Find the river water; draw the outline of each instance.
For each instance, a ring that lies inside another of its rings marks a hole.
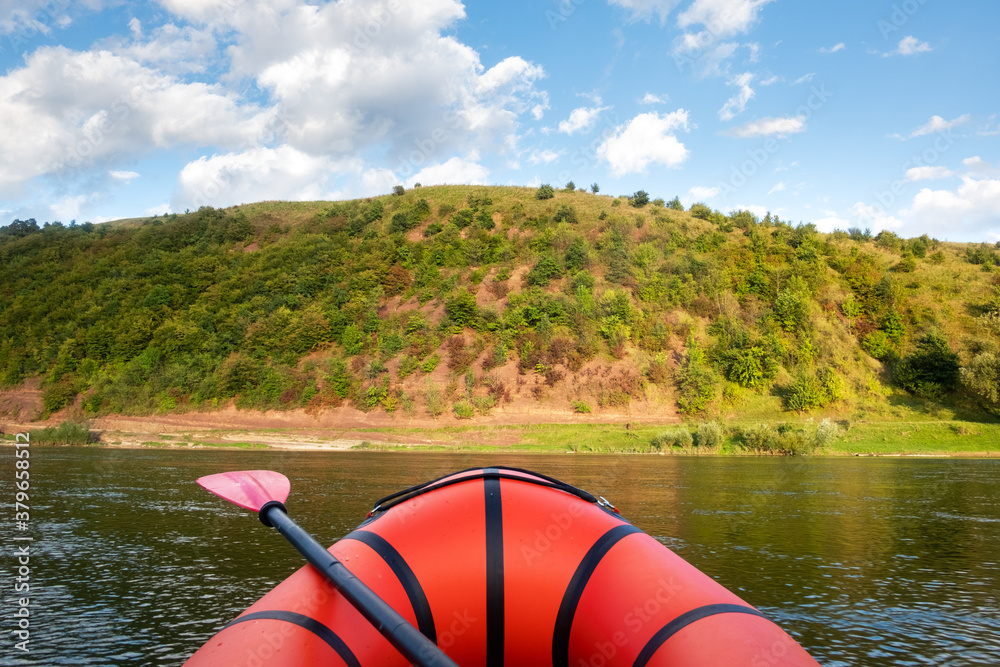
[[[0,665],[179,665],[220,628],[302,564],[301,558],[273,531],[264,528],[254,517],[204,492],[193,481],[200,476],[229,469],[275,469],[292,479],[289,513],[326,545],[355,528],[377,497],[467,467],[496,464],[523,467],[551,475],[611,500],[628,519],[762,611],[789,632],[825,666],[942,665],[1000,665],[1000,461],[936,459],[685,458],[664,456],[531,455],[361,452],[339,453],[31,448],[31,516],[27,532],[13,530],[13,449],[0,450],[0,497],[10,516],[1,517],[5,551],[0,566]],[[30,653],[15,649],[14,545],[13,536],[31,536]]]

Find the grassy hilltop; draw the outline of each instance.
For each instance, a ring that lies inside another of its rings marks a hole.
[[[268,202],[107,224],[67,226],[20,221],[0,230],[0,384],[9,390],[40,381],[44,415],[61,412],[78,417],[205,411],[234,405],[245,410],[304,409],[315,414],[345,409],[437,419],[442,425],[481,416],[556,422],[580,418],[741,423],[832,419],[841,422],[914,420],[991,422],[1000,401],[1000,258],[995,247],[854,231],[829,233],[740,210],[728,216],[697,203],[689,209],[644,194],[617,198],[568,189],[437,185],[355,202]],[[737,434],[748,447],[767,448],[781,433],[750,426]],[[658,445],[685,444],[681,431],[663,434]],[[708,444],[716,427],[702,427],[697,435]]]

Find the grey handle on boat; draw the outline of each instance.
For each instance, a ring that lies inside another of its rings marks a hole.
[[[421,667],[459,667],[454,661],[353,574],[345,566],[287,515],[281,503],[273,501],[264,505],[260,511],[261,521],[266,525],[276,528],[297,550],[405,657],[414,665]]]

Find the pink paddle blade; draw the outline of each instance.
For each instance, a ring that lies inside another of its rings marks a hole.
[[[254,471],[234,471],[205,476],[198,479],[197,483],[207,490],[240,507],[258,512],[265,503],[273,500],[284,503],[290,493],[290,481],[283,475],[274,471],[262,470]]]

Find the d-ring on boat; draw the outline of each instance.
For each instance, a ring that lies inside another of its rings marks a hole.
[[[322,554],[340,563],[400,616],[402,625],[411,626],[455,663],[464,667],[639,667],[648,666],[721,667],[794,667],[819,665],[793,638],[751,606],[624,519],[609,502],[550,477],[525,470],[498,466],[463,471],[395,493],[379,501],[360,526]],[[278,667],[326,665],[402,667],[410,663],[370,620],[314,567],[308,564],[284,581],[216,634],[186,662],[187,667],[234,665]],[[237,502],[260,512],[262,521],[284,515],[283,498],[266,502]]]

